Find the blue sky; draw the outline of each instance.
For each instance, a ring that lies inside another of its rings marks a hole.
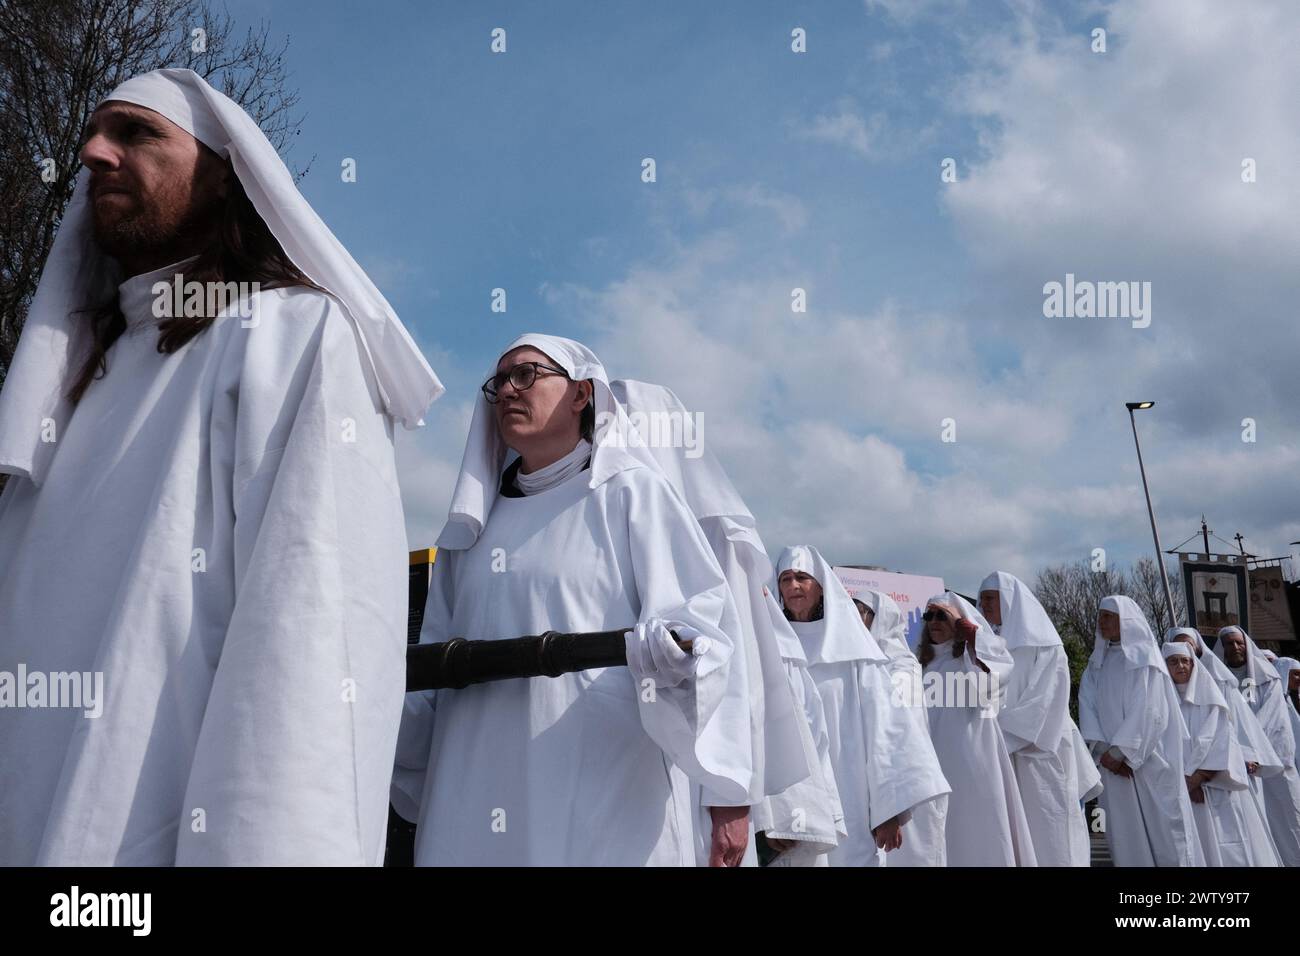
[[[232,16],[292,36],[288,63],[305,121],[289,161],[316,160],[301,189],[394,304],[449,388],[420,434],[403,436],[400,451],[411,547],[431,543],[444,516],[476,387],[502,347],[521,331],[554,331],[592,344],[613,374],[667,383],[708,422],[708,438],[756,513],[769,548],[812,542],[834,560],[937,575],[968,591],[993,568],[1022,574],[1102,548],[1124,563],[1151,550],[1124,400],[1156,399],[1140,423],[1166,547],[1191,534],[1202,510],[1224,538],[1240,529],[1254,552],[1282,556],[1300,535],[1295,312],[1300,139],[1290,104],[1278,91],[1299,88],[1300,9],[1282,0],[1235,5],[1230,16],[1217,3],[853,2],[779,3],[316,3],[230,1]],[[1042,286],[1069,273],[1098,281],[1152,281],[1152,327],[1134,330],[1126,319],[1045,319]],[[808,289],[809,313],[790,313],[791,288]],[[507,289],[508,313],[489,311],[491,288]],[[1108,29],[1106,54],[1089,50],[1091,28]],[[507,53],[489,52],[492,28],[507,30]],[[1258,182],[1240,182],[1240,160],[1258,161]],[[942,158],[956,159],[958,183],[940,182]],[[658,182],[640,182],[640,161],[655,157]],[[342,158],[357,159],[358,182],[340,181]],[[790,51],[792,28],[806,29],[808,53]],[[957,420],[957,442],[939,441],[945,417]],[[1257,441],[1241,441],[1244,417],[1257,420]]]

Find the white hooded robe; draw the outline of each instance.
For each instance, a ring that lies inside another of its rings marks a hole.
[[[1224,661],[1224,633],[1234,630],[1244,635],[1248,660],[1242,668],[1228,668],[1238,679],[1241,692],[1283,765],[1282,772],[1262,778],[1260,782],[1266,815],[1279,856],[1286,867],[1300,866],[1300,773],[1296,769],[1297,742],[1286,710],[1291,707],[1283,680],[1275,667],[1267,661],[1253,640],[1236,626],[1220,630],[1214,653]]]
[[[1002,623],[997,632],[1005,641],[1015,664],[1005,689],[1007,701],[997,715],[1015,772],[1039,866],[1090,866],[1090,838],[1082,806],[1101,792],[1100,776],[1090,759],[1079,760],[1079,750],[1086,756],[1086,746],[1069,713],[1071,682],[1068,658],[1057,631],[1030,588],[1012,574],[997,571],[984,581],[980,590],[995,590],[999,593]]]
[[[1244,759],[1233,727],[1227,702],[1188,644],[1175,641],[1163,645],[1162,653],[1166,661],[1178,657],[1192,661],[1192,672],[1188,681],[1181,685],[1175,684],[1187,733],[1184,752],[1184,769],[1187,775],[1199,770],[1211,771],[1215,775],[1201,784],[1202,802],[1192,802],[1193,815],[1207,866],[1280,866],[1279,862],[1250,792]]]
[[[870,630],[888,659],[891,683],[896,691],[905,686],[913,690],[903,701],[919,731],[930,737],[928,712],[921,689],[922,667],[907,643],[905,618],[897,603],[887,595],[871,590],[864,590],[854,596],[872,608],[874,615]],[[943,795],[917,806],[903,829],[903,845],[886,856],[890,867],[942,867],[947,865],[946,826],[949,795]]]
[[[709,864],[713,826],[709,807],[758,805],[766,796],[778,794],[809,779],[818,762],[804,709],[797,703],[774,629],[766,588],[773,570],[752,515],[714,453],[703,445],[703,430],[688,435],[699,439],[694,448],[687,448],[688,429],[696,419],[671,390],[660,385],[625,379],[609,383],[614,397],[622,405],[645,448],[696,517],[727,580],[739,617],[738,648],[731,665],[731,679],[750,704],[750,747],[753,776],[749,793],[733,804],[699,786],[695,791],[698,865]],[[758,864],[753,835],[755,822],[751,812],[751,833],[743,865]],[[826,802],[812,810],[817,818],[831,819],[835,809]]]
[[[850,597],[828,563],[814,547],[786,547],[777,564],[777,575],[789,568],[811,574],[823,588],[824,614],[817,622],[789,622],[807,657],[808,667],[824,704],[832,767],[844,813],[847,836],[828,856],[830,866],[877,866],[887,864],[888,854],[876,846],[872,830],[895,817],[900,817],[906,842],[906,825],[916,807],[951,792],[928,737],[920,731],[907,709],[895,701],[886,657],[863,623]]]
[[[92,383],[74,409],[64,396],[83,343],[72,310],[90,305],[115,269],[91,243],[85,170],[63,220],[0,400],[0,468],[12,475],[0,500],[0,672],[75,672],[102,675],[102,713],[31,707],[0,710],[0,865],[377,865],[383,862],[388,785],[403,695],[407,547],[393,451],[394,421],[414,424],[441,387],[378,292],[307,205],[271,145],[244,112],[189,70],[165,70],[134,77],[108,96],[155,110],[231,161],[253,204],[295,264],[334,295],[299,287],[260,291],[224,310],[207,329],[171,354],[159,353],[154,281],[170,282],[185,262],[121,282],[117,298],[128,327],[107,352],[107,373]],[[58,439],[41,445],[32,428],[48,417]]]
[[[1005,645],[976,609],[951,590],[930,600],[929,604],[942,603],[977,625],[976,647],[977,659],[989,669],[987,673],[970,660],[969,648],[954,658],[952,643],[934,645],[935,657],[924,666],[925,679],[936,689],[925,694],[931,736],[943,770],[952,787],[946,823],[947,865],[952,866],[1036,866],[1036,856],[1013,768],[997,718],[1013,663]],[[982,707],[976,693],[940,694],[937,689],[959,679],[976,688],[976,682],[988,681],[988,707]]]
[[[1111,856],[1116,866],[1201,866],[1205,864],[1184,779],[1183,742],[1186,733],[1177,696],[1148,623],[1135,602],[1125,596],[1107,596],[1099,606],[1120,616],[1121,640],[1113,644],[1096,633],[1093,652],[1080,684],[1079,699],[1080,730],[1098,759],[1109,747],[1118,750],[1134,773],[1128,778],[1101,767],[1104,786],[1100,799]]]
[[[607,376],[594,355],[579,343],[553,336],[524,335],[501,354],[526,344],[538,348],[575,378],[595,384],[598,431],[589,467],[550,489],[523,497],[504,497],[497,490],[506,452],[490,409],[480,396],[447,526],[441,532],[420,642],[503,639],[538,633],[607,631],[658,618],[696,635],[693,675],[674,687],[639,687],[628,667],[608,667],[549,677],[489,682],[460,689],[408,694],[394,780],[394,806],[417,823],[415,865],[695,865],[696,853],[691,786],[703,786],[727,801],[742,802],[752,784],[749,704],[728,674],[739,621],[729,589],[695,517],[652,460],[627,442],[627,418],[609,390]],[[614,427],[602,432],[600,418],[612,415]]]

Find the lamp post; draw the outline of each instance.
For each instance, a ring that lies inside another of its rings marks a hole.
[[[1155,547],[1157,569],[1160,575],[1166,599],[1168,613],[1171,629],[1178,626],[1174,616],[1172,596],[1163,562],[1163,555],[1153,510],[1136,428],[1134,411],[1152,408],[1155,402],[1129,402],[1125,404],[1129,412],[1139,464]]]

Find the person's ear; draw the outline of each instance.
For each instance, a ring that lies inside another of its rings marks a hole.
[[[577,410],[580,411],[586,407],[591,401],[593,396],[593,387],[590,380],[581,380],[577,383],[578,387],[574,403]]]

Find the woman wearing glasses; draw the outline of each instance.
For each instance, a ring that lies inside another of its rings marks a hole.
[[[636,626],[627,636],[628,666],[408,695],[395,773],[394,805],[417,824],[416,865],[694,865],[691,781],[731,804],[744,805],[752,777],[748,699],[742,681],[728,681],[739,620],[727,584],[696,519],[662,474],[610,390],[608,377],[594,353],[575,341],[551,336],[525,335],[506,348],[481,391],[430,583],[421,641],[510,638],[548,631],[589,632]],[[748,836],[744,813],[731,822],[729,864],[738,863]],[[670,631],[691,642],[688,651],[676,643]]]
[[[923,616],[924,625],[917,653],[924,670],[923,682],[931,739],[952,790],[946,822],[947,862],[949,866],[1035,866],[1036,858],[1010,758],[996,717],[1013,664],[1005,645],[975,608],[950,590],[929,600]]]

